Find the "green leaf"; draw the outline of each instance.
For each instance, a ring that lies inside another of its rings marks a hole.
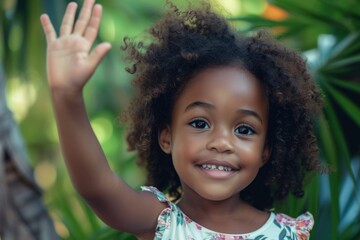
[[[347,97],[328,84],[324,81],[322,85],[327,91],[329,95],[331,95],[336,102],[341,106],[343,111],[348,114],[348,115],[356,124],[360,126],[360,107],[359,107],[352,101]]]
[[[337,68],[346,67],[349,65],[357,63],[360,63],[360,53],[359,55],[355,55],[347,58],[336,60],[338,61],[333,61],[332,63],[328,64],[326,68],[333,69]]]
[[[110,240],[114,239],[114,240],[118,239],[129,240],[133,240],[137,239],[132,235],[128,233],[123,233],[115,230],[108,227],[105,227],[101,229],[97,232],[91,236],[86,239],[91,240]]]
[[[284,39],[293,36],[293,35],[302,31],[308,27],[308,24],[302,23],[293,19],[286,19],[278,21],[276,21],[264,18],[260,16],[248,15],[248,16],[229,18],[230,21],[243,21],[250,24],[251,25],[244,28],[240,30],[243,32],[247,32],[252,31],[257,28],[275,28],[280,27],[285,29],[279,33],[275,36],[279,39]]]
[[[290,27],[299,25],[299,23],[297,21],[289,19],[287,19],[279,21],[271,20],[260,16],[254,15],[246,15],[248,16],[230,18],[227,20],[234,21],[242,21],[249,22],[254,25],[256,26],[265,27]]]
[[[295,26],[295,25],[283,32],[278,35],[277,36],[278,39],[284,39],[289,38],[302,31],[306,29],[308,26],[304,24],[302,25],[298,24],[298,25]]]
[[[85,237],[86,235],[84,229],[77,218],[72,208],[72,204],[68,201],[70,196],[67,196],[66,200],[64,199],[64,195],[60,193],[64,193],[64,191],[58,192],[63,196],[58,196],[57,202],[58,200],[57,207],[58,211],[60,211],[60,217],[64,224],[65,224],[69,231],[70,236],[74,238],[75,239],[81,239]]]
[[[321,0],[324,6],[325,4],[330,8],[337,12],[342,16],[346,17],[349,19],[360,19],[360,15],[359,11],[355,8],[352,7],[351,4],[350,4],[345,1],[343,1],[343,5],[340,4],[340,1],[335,1]]]
[[[339,161],[343,160],[350,176],[354,186],[354,190],[356,193],[358,203],[360,204],[360,200],[358,196],[360,196],[358,194],[359,190],[358,190],[356,178],[351,166],[351,160],[345,137],[343,133],[343,131],[333,108],[329,101],[327,101],[325,105],[325,111],[329,121],[331,130],[334,137],[334,141],[336,146],[337,146],[339,155],[338,156]]]
[[[317,216],[319,211],[319,177],[320,176],[316,175],[311,177],[311,182],[307,184],[305,192],[306,192],[306,196],[305,197],[307,201],[307,207],[308,211],[312,213],[315,216]]]
[[[331,59],[335,59],[341,55],[343,55],[350,52],[348,51],[354,47],[354,44],[358,43],[360,35],[360,33],[359,32],[355,32],[350,34],[346,37],[337,43],[332,50],[329,56],[329,60]],[[357,46],[356,44],[355,46]]]
[[[337,153],[335,143],[331,132],[328,127],[327,121],[323,115],[319,117],[319,127],[321,148],[324,155],[328,162],[329,162],[330,166],[334,167],[338,170],[339,163],[337,157]],[[333,240],[337,239],[337,227],[339,223],[340,219],[339,214],[339,182],[340,179],[338,171],[333,171],[329,176],[330,185],[331,203],[331,235]]]
[[[351,82],[343,80],[333,77],[327,77],[327,81],[332,84],[343,88],[347,90],[349,90],[357,93],[360,94],[360,83],[355,82]]]
[[[309,23],[314,24],[314,21],[318,23],[319,24],[325,24],[336,28],[343,29],[347,27],[340,21],[336,21],[333,16],[328,14],[328,11],[324,11],[322,8],[319,12],[316,7],[310,5],[306,5],[300,1],[291,1],[275,0],[271,0],[270,2],[275,5],[287,11],[292,15],[296,15],[298,20],[302,21],[302,20]]]
[[[96,216],[94,212],[87,204],[83,202],[83,198],[82,200],[79,195],[75,195],[77,196],[76,198],[81,204],[81,206],[86,216],[87,221],[89,222],[90,228],[93,231],[97,231],[95,230],[100,229],[101,225]]]

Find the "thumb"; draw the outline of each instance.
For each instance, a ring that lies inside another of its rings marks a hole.
[[[111,48],[111,44],[106,42],[107,43],[102,43],[97,46],[92,52],[90,55],[89,63],[90,63],[91,68],[95,69],[98,66],[100,62],[106,54]]]

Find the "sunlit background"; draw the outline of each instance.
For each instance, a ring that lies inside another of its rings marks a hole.
[[[313,239],[360,239],[359,153],[360,147],[359,135],[360,131],[360,79],[360,1],[356,0],[337,1],[305,0],[301,1],[275,0],[270,4],[263,0],[221,0],[213,3],[217,11],[229,18],[233,26],[243,32],[250,32],[261,26],[266,27],[285,44],[299,50],[308,60],[310,69],[327,98],[324,113],[318,121],[318,129],[319,143],[322,151],[321,158],[337,170],[329,176],[315,176],[307,186],[307,193],[304,199],[297,201],[290,197],[285,203],[278,204],[280,210],[295,215],[307,208],[314,213],[317,223],[313,232]],[[64,239],[133,239],[129,235],[118,233],[104,226],[89,209],[74,191],[63,163],[59,149],[59,144],[46,81],[45,55],[46,45],[39,21],[40,13],[48,12],[57,30],[68,1],[62,0],[1,0],[0,53],[1,61],[6,73],[6,87],[8,105],[20,127],[38,183],[44,192],[44,201],[54,222],[57,233]],[[125,127],[118,119],[121,112],[128,104],[133,92],[130,82],[131,76],[123,69],[129,65],[122,60],[123,55],[120,49],[124,36],[141,39],[147,36],[145,32],[164,11],[165,0],[152,1],[144,0],[97,0],[105,8],[98,41],[109,41],[114,46],[99,67],[85,90],[85,97],[91,123],[113,169],[123,177],[130,185],[137,187],[145,182],[144,171],[136,166],[134,153],[127,152]],[[180,6],[186,6],[183,0],[173,0]]]

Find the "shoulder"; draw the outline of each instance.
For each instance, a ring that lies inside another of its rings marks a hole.
[[[141,190],[144,191],[146,191],[150,192],[155,195],[157,199],[161,202],[167,202],[169,201],[164,194],[155,187],[151,186],[141,186]]]
[[[296,232],[296,235],[299,240],[304,240],[309,239],[310,235],[310,231],[312,230],[314,224],[314,220],[312,214],[308,212],[307,212],[295,218],[294,218],[282,213],[275,213],[275,218],[274,223],[279,227],[291,228],[292,229]]]

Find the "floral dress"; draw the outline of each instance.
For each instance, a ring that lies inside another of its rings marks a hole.
[[[296,218],[292,218],[284,214],[272,212],[270,212],[270,216],[266,223],[258,229],[250,233],[238,234],[231,234],[219,233],[206,228],[195,222],[185,215],[178,206],[166,198],[164,194],[154,187],[147,187],[142,187],[142,191],[151,191],[161,202],[165,202],[170,206],[161,212],[158,218],[158,223],[155,234],[154,240],[282,240],[304,240],[309,239],[310,233],[314,223],[313,216],[308,212],[305,213]]]

